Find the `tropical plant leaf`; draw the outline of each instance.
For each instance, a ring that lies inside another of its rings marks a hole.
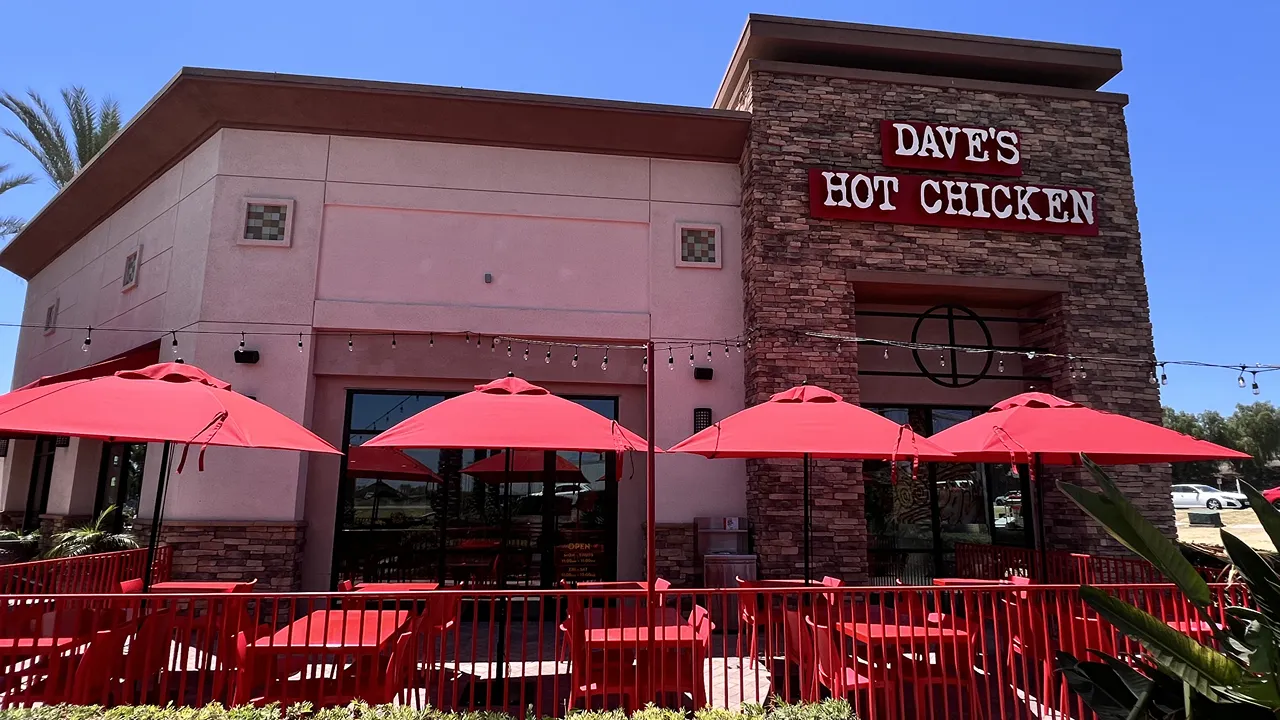
[[[1154,689],[1155,683],[1152,679],[1147,677],[1129,665],[1106,653],[1097,650],[1089,649],[1090,653],[1102,659],[1105,664],[1118,676],[1132,695],[1136,698],[1140,698],[1145,694]]]
[[[1082,599],[1121,632],[1139,642],[1148,650],[1159,666],[1210,699],[1216,701],[1220,699],[1219,689],[1243,684],[1247,677],[1243,668],[1231,658],[1169,627],[1165,622],[1097,588],[1082,586],[1079,591]]]
[[[51,106],[36,92],[29,90],[25,99],[11,93],[0,93],[0,106],[10,111],[18,120],[24,133],[12,128],[3,128],[3,134],[11,139],[37,159],[45,173],[57,188],[64,186],[72,180],[78,170],[90,161],[112,138],[120,129],[121,121],[118,104],[107,97],[98,105],[83,88],[73,86],[62,90],[61,94],[70,130],[70,141],[65,127]]]
[[[1280,619],[1280,578],[1269,564],[1254,549],[1226,530],[1221,530],[1220,535],[1226,553],[1248,586],[1256,603],[1264,615]]]
[[[1087,514],[1099,522],[1111,535],[1128,548],[1151,563],[1182,590],[1191,602],[1203,608],[1211,605],[1212,597],[1208,585],[1181,553],[1178,547],[1136,510],[1119,492],[1107,476],[1092,462],[1081,456],[1103,489],[1101,494],[1070,483],[1059,483],[1060,489]]]
[[[1247,497],[1251,507],[1274,547],[1280,548],[1280,511],[1273,507],[1251,484],[1244,482],[1239,482],[1240,489]]]
[[[1081,662],[1067,652],[1057,652],[1055,659],[1056,669],[1066,680],[1069,687],[1102,720],[1127,720],[1137,700],[1125,683],[1108,665],[1100,663]]]

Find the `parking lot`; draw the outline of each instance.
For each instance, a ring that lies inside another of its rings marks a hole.
[[[1275,552],[1275,548],[1262,528],[1252,510],[1221,510],[1220,514],[1226,529],[1256,549]],[[1191,527],[1188,518],[1189,510],[1180,509],[1176,511],[1178,535],[1179,539],[1188,542],[1204,544],[1221,545],[1220,529],[1210,527]]]

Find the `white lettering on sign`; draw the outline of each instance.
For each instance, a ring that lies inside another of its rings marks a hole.
[[[826,193],[823,204],[832,207],[856,207],[862,209],[870,208],[875,202],[877,193],[880,198],[878,209],[888,211],[897,210],[892,201],[893,196],[898,190],[898,178],[892,176],[857,174],[852,174],[841,172],[821,172],[826,188]]]
[[[1020,139],[1016,132],[1006,129],[921,122],[884,120],[881,124],[882,159],[888,166],[1016,176],[1021,175],[1021,160]]]

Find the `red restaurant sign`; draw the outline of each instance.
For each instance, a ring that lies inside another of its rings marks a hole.
[[[928,176],[886,174],[813,168],[809,170],[811,215],[815,217],[860,221],[1092,236],[1098,235],[1096,193],[1090,188],[1042,185],[999,179],[958,179]],[[881,121],[882,160],[886,166],[1017,177],[1022,175],[1020,138],[1015,131],[992,127],[974,127],[904,121]]]
[[[881,120],[881,142],[883,163],[890,167],[1011,176],[1016,177],[1022,175],[1020,139],[1015,131],[992,127],[972,127],[904,121]]]
[[[814,217],[860,221],[1093,236],[1098,234],[1096,197],[1093,190],[1075,187],[1058,187],[1014,182],[945,179],[932,177],[832,171],[815,168],[809,170],[811,213]]]

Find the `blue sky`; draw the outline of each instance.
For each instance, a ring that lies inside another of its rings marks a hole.
[[[1105,88],[1131,95],[1127,116],[1158,356],[1167,359],[1280,364],[1280,326],[1274,297],[1280,260],[1273,212],[1280,194],[1279,73],[1274,29],[1280,25],[1280,4],[1263,0],[1234,3],[1076,1],[1056,3],[989,2],[779,2],[370,2],[280,1],[268,3],[226,0],[216,3],[130,2],[107,12],[87,12],[84,2],[5,3],[5,45],[0,57],[0,88],[15,92],[31,87],[51,97],[65,84],[83,84],[96,95],[112,94],[130,116],[183,65],[313,74],[701,106],[709,105],[749,11],[1116,47],[1124,51],[1125,71]],[[1256,398],[1236,386],[1234,372],[1171,368],[1163,402],[1183,410],[1229,409]],[[43,183],[9,192],[0,199],[0,214],[32,215],[53,192]],[[0,270],[0,322],[19,322],[25,284]],[[39,170],[12,142],[0,137],[0,160],[32,173]],[[16,332],[0,328],[0,378],[10,376]],[[1279,373],[1260,379],[1264,401],[1280,398]],[[1105,370],[1090,376],[1104,383]]]

